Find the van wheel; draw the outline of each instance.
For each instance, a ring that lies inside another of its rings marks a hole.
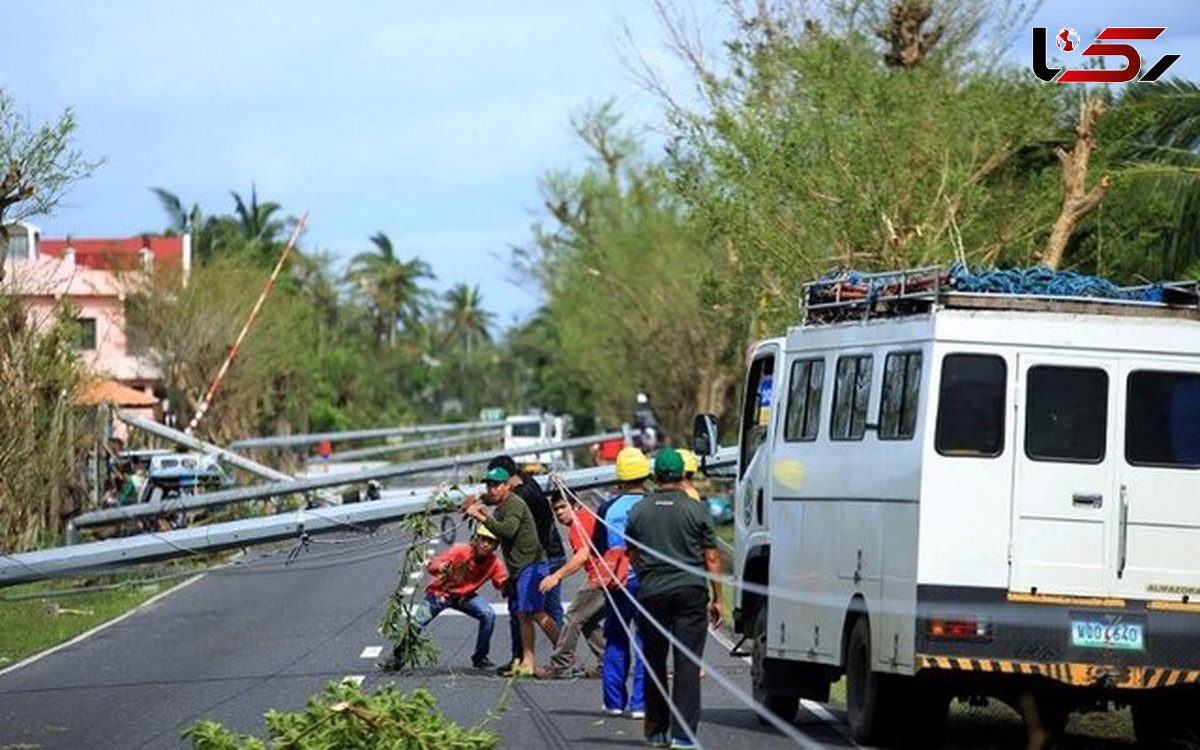
[[[906,707],[899,705],[904,693],[895,689],[900,686],[899,679],[890,675],[880,674],[873,670],[871,656],[871,641],[869,620],[865,616],[857,618],[851,630],[847,645],[846,662],[847,702],[847,720],[852,738],[859,744],[886,745],[897,739],[897,720],[907,714]]]
[[[758,608],[755,619],[753,633],[753,648],[751,662],[751,677],[752,691],[755,701],[784,722],[791,723],[795,719],[799,709],[799,697],[769,692],[766,687],[765,670],[767,623],[767,607],[765,603]],[[757,715],[761,724],[769,724],[765,717]]]
[[[1165,700],[1160,696],[1154,696],[1134,703],[1131,708],[1135,736],[1140,746],[1170,750],[1200,750],[1200,719],[1195,718],[1192,707],[1177,701]]]

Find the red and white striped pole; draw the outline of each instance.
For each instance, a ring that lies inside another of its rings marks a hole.
[[[274,285],[307,220],[308,213],[306,211],[300,218],[292,234],[254,306],[216,376],[215,376],[184,433],[190,436],[210,407],[211,403],[250,329],[256,320],[267,297]]]

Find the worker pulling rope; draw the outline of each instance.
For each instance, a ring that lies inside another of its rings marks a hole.
[[[224,378],[232,364],[244,340],[257,318],[266,299],[273,287],[305,225],[308,215],[306,211],[298,221],[274,268],[234,343],[201,401],[198,405],[195,413],[185,430],[185,434],[191,435],[208,410]]]

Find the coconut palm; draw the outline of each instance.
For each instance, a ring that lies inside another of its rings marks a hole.
[[[447,306],[443,312],[445,327],[445,341],[452,341],[461,346],[469,360],[473,350],[483,343],[491,341],[491,330],[494,320],[494,314],[483,309],[481,295],[478,285],[472,287],[460,282],[445,293],[444,298]]]
[[[375,320],[377,335],[391,347],[395,348],[397,328],[401,326],[414,331],[421,322],[424,304],[428,298],[428,292],[420,284],[421,279],[434,279],[430,266],[419,258],[403,261],[397,257],[393,243],[385,233],[379,232],[369,238],[376,248],[376,252],[360,253],[352,259],[346,279],[359,288],[370,304]]]

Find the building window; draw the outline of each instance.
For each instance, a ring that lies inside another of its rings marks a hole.
[[[824,375],[824,360],[820,359],[794,361],[792,368],[785,426],[785,441],[790,442],[811,441],[816,439],[819,430],[820,406]]]
[[[889,353],[885,361],[879,423],[879,438],[889,440],[905,440],[914,438],[917,417],[922,365],[922,352]]]
[[[861,440],[865,432],[867,411],[870,393],[873,363],[873,355],[840,356],[837,364],[831,428],[831,440]]]
[[[999,457],[1004,451],[1007,370],[1005,360],[999,356],[973,354],[949,354],[943,360],[942,365],[935,438],[935,448],[942,455],[956,457]]]
[[[1105,458],[1109,378],[1104,369],[1052,366],[1035,366],[1028,371],[1027,406],[1025,429],[1025,450],[1029,458],[1038,461],[1100,463]]]
[[[78,334],[77,345],[80,350],[95,350],[97,347],[96,318],[77,318],[76,322],[78,326]]]

